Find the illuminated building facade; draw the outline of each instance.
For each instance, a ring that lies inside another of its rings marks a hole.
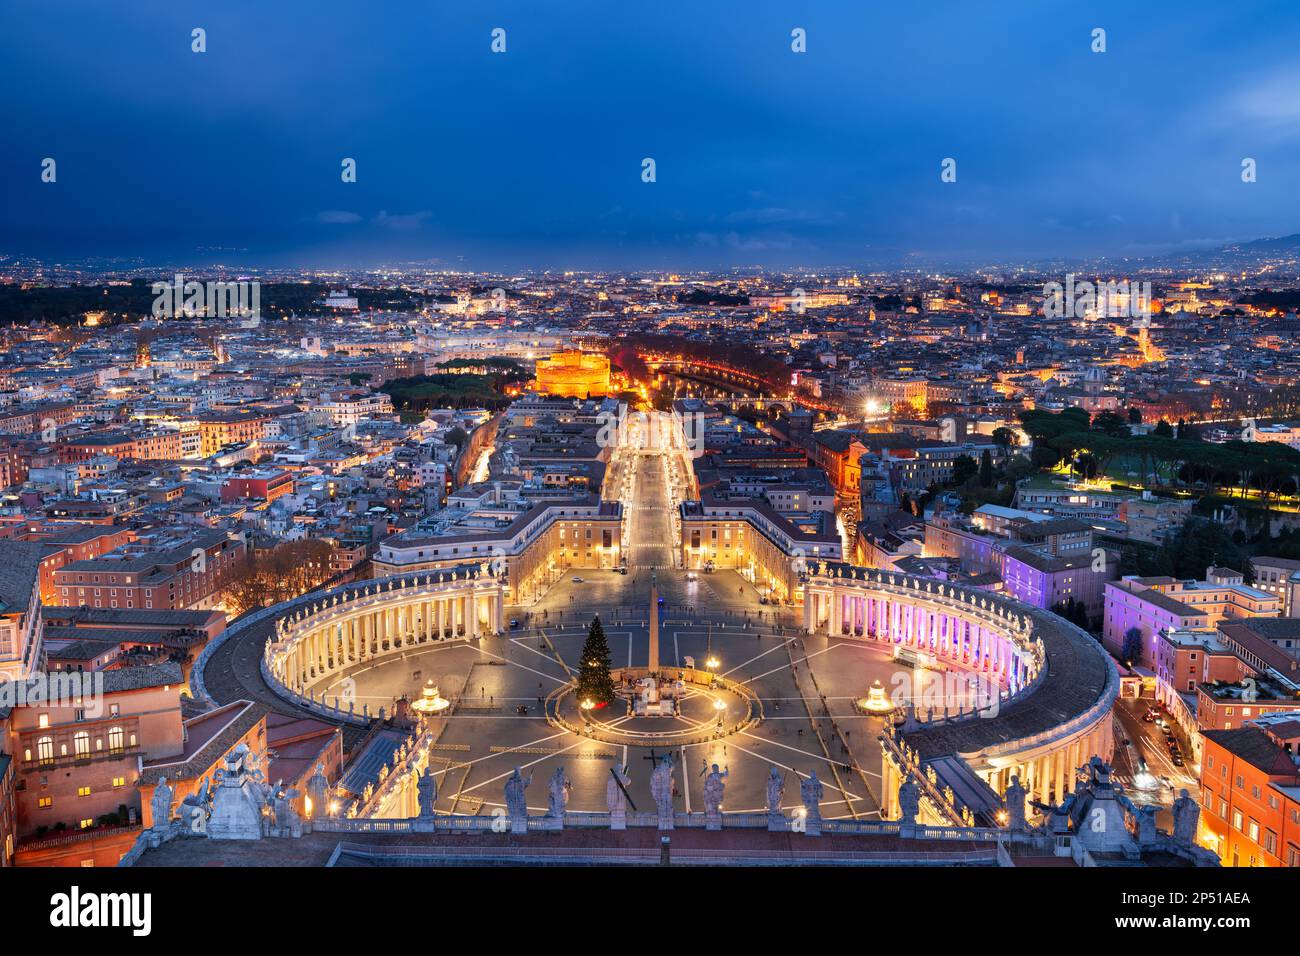
[[[606,356],[596,353],[573,351],[563,351],[537,361],[536,377],[538,390],[553,395],[581,398],[601,397],[607,395],[610,389],[610,362]]]

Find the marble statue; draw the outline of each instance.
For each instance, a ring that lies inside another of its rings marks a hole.
[[[156,830],[163,830],[169,825],[171,817],[171,809],[175,791],[167,783],[167,778],[165,772],[160,778],[156,786],[151,800],[152,828]]]
[[[656,761],[651,774],[650,784],[651,794],[657,806],[660,829],[672,829],[674,808],[673,797],[673,759],[670,752]]]
[[[269,790],[260,780],[254,780],[249,768],[257,766],[258,758],[250,758],[249,748],[241,743],[226,755],[218,775],[217,786],[212,797],[206,825],[207,836],[214,839],[262,839],[265,819],[263,812],[269,798],[267,794]],[[259,768],[254,771],[259,779],[264,776]]]
[[[300,818],[296,807],[293,801],[301,795],[297,789],[291,788],[284,788],[277,791],[274,800],[274,817],[276,827],[284,831],[292,831],[300,822]]]
[[[782,807],[782,802],[785,790],[784,779],[775,766],[771,765],[766,788],[769,827],[774,822],[779,823],[783,820]]]
[[[330,796],[330,788],[328,780],[325,775],[323,763],[318,763],[312,776],[307,782],[307,791],[311,809],[309,815],[313,817],[322,817],[327,815]]]
[[[1188,789],[1181,789],[1179,797],[1173,802],[1173,837],[1176,841],[1190,844],[1195,842],[1200,811],[1200,806],[1190,795]]]
[[[557,767],[548,783],[548,817],[562,820],[566,809],[572,784],[565,776],[563,767]]]
[[[915,825],[920,805],[920,789],[910,772],[898,787],[898,799],[901,815],[901,823],[908,826]]]
[[[1157,842],[1158,834],[1156,826],[1156,816],[1157,810],[1156,806],[1147,805],[1136,808],[1136,839],[1141,844],[1147,844]]]
[[[720,771],[718,764],[714,763],[710,772],[707,776],[704,783],[704,798],[706,815],[718,815],[721,811],[725,787],[724,780],[729,774],[729,770]]]
[[[438,796],[438,784],[432,765],[428,765],[417,781],[417,792],[420,818],[432,818],[435,814],[435,807]]]
[[[178,815],[183,829],[187,832],[193,834],[203,834],[206,830],[206,824],[210,813],[209,792],[211,780],[205,777],[199,791],[186,797],[178,809]]]
[[[519,767],[515,767],[513,772],[505,784],[505,796],[508,814],[512,820],[526,820],[527,810],[525,791],[532,781],[532,774],[525,780],[522,775]]]
[[[824,786],[818,778],[815,769],[808,777],[800,782],[801,797],[805,811],[805,832],[814,835],[820,834],[821,815],[820,810],[820,802],[824,795]]]
[[[611,777],[607,783],[606,794],[607,808],[611,815],[626,814],[627,798],[625,789],[630,783],[630,776],[624,771],[614,766],[611,770]]]
[[[1026,799],[1027,791],[1020,783],[1018,775],[1013,775],[1004,795],[1008,816],[1007,825],[1009,829],[1023,829],[1026,822]]]

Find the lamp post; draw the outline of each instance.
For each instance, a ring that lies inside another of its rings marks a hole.
[[[711,621],[708,626],[707,633],[706,658],[705,665],[709,672],[710,676],[710,687],[716,683],[716,671],[720,664],[720,660],[711,652]]]

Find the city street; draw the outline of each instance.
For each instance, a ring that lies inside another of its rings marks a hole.
[[[1144,721],[1141,716],[1156,703],[1152,698],[1122,699],[1115,704],[1115,754],[1113,762],[1116,781],[1123,785],[1129,797],[1138,805],[1157,805],[1161,808],[1157,815],[1158,826],[1172,826],[1171,806],[1183,788],[1193,795],[1198,794],[1200,789],[1193,763],[1191,747],[1185,736],[1171,720],[1169,725],[1179,743],[1184,762],[1182,767],[1175,766],[1171,759],[1166,736],[1157,723]]]

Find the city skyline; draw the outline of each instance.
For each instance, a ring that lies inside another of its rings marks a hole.
[[[455,269],[689,269],[957,265],[1054,258],[1135,257],[1205,248],[1297,232],[1300,119],[1290,95],[1300,71],[1288,58],[1300,29],[1281,2],[1255,4],[1250,14],[1153,2],[1136,11],[1114,3],[1077,11],[1062,3],[865,11],[841,2],[804,13],[766,2],[735,12],[673,4],[613,12],[585,2],[534,12],[501,4],[470,11],[399,5],[381,18],[338,4],[311,18],[292,5],[269,11],[138,4],[110,14],[73,2],[55,28],[37,8],[10,11],[0,75],[9,88],[41,90],[10,105],[11,143],[0,159],[9,202],[0,227],[0,252],[52,260],[112,256],[170,262],[337,268],[416,260]],[[340,181],[344,158],[356,159],[356,183]],[[943,160],[956,159],[956,182],[941,180]],[[46,157],[58,163],[55,182],[40,178]],[[205,52],[191,51],[194,28],[205,30]],[[1243,160],[1256,161],[1255,182],[1242,182]],[[642,181],[644,159],[655,159],[655,182]],[[794,52],[794,30],[803,30],[806,52]],[[1105,30],[1105,52],[1094,52],[1097,28]]]

